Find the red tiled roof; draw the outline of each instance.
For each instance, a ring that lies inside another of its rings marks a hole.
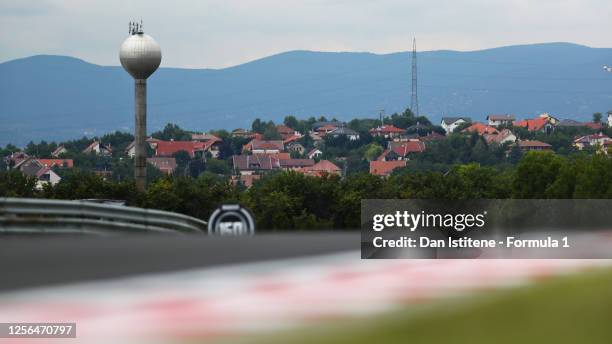
[[[265,140],[253,139],[242,148],[249,151],[256,150],[273,150],[284,151],[284,145],[282,140]]]
[[[500,132],[496,134],[485,134],[484,137],[488,144],[489,143],[500,143],[513,134],[509,129],[505,129]]]
[[[494,134],[499,133],[497,129],[491,126],[486,125],[482,123],[477,122],[462,130],[464,131],[461,132],[471,132],[469,133],[475,132],[479,134],[479,135],[490,134]]]
[[[284,145],[297,140],[301,138],[301,136],[297,135],[291,135],[283,140]]]
[[[370,133],[379,133],[384,134],[389,133],[404,133],[405,131],[404,129],[398,128],[392,125],[383,125],[385,126],[370,129]]]
[[[50,168],[55,166],[60,167],[73,168],[73,159],[38,159],[38,160],[44,167],[48,167]]]
[[[285,134],[292,134],[296,131],[295,130],[285,125],[277,125],[276,128],[278,133],[282,135]]]
[[[342,171],[338,166],[327,160],[322,160],[317,163],[311,166],[304,167],[296,170],[308,175],[315,176],[321,176],[329,174],[338,174]]]
[[[590,122],[586,122],[585,121],[584,126],[595,130],[599,130],[602,129],[602,124],[600,123]]]
[[[519,147],[523,148],[540,147],[545,149],[552,148],[552,146],[551,145],[540,141],[534,140],[524,140],[518,142]]]
[[[409,141],[405,142],[402,142],[402,144],[393,147],[392,150],[399,155],[404,157],[410,153],[420,153],[425,151],[426,147],[425,148],[425,143],[420,141]]]
[[[537,117],[539,118],[532,119],[528,119],[519,121],[515,121],[513,124],[514,126],[527,128],[530,131],[537,131],[542,130],[545,126],[545,125],[549,123],[549,119],[545,117]]]
[[[328,124],[325,125],[320,127],[319,126],[316,130],[316,132],[323,132],[325,133],[330,132],[337,129],[338,127],[339,126]]]
[[[163,156],[168,157],[180,151],[185,151],[192,157],[194,157],[196,152],[204,151],[206,145],[204,142],[190,141],[161,141],[161,140],[157,142],[156,152],[156,156]]]
[[[384,176],[390,175],[393,170],[397,168],[401,168],[406,166],[406,160],[397,160],[393,161],[370,161],[370,174]]]

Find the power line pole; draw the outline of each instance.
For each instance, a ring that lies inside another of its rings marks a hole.
[[[418,95],[417,72],[417,59],[416,42],[416,38],[414,38],[413,41],[412,64],[412,82],[411,89],[412,87],[411,94],[411,110],[417,117],[419,114]]]

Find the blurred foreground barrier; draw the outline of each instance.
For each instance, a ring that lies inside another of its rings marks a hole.
[[[163,211],[115,205],[99,204],[87,201],[74,201],[39,199],[15,198],[0,198],[0,233],[21,234],[68,233],[97,234],[110,234],[116,232],[128,232],[205,233],[207,229],[207,222],[181,214]]]

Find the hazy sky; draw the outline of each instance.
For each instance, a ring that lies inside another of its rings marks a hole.
[[[347,51],[366,51],[380,53],[410,50],[412,37],[417,36],[419,50],[451,49],[456,50],[473,50],[513,44],[565,41],[596,47],[612,47],[612,0],[327,0],[165,0],[102,0],[98,1],[70,0],[0,0],[0,61],[38,54],[53,54],[70,55],[103,65],[118,65],[118,48],[127,35],[127,21],[143,18],[145,30],[161,44],[164,58],[162,65],[168,67],[201,67],[216,68],[230,66],[288,50]]]

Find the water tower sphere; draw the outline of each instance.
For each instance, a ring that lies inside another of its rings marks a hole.
[[[161,63],[161,50],[159,44],[149,35],[142,33],[135,33],[137,34],[130,35],[123,43],[120,50],[120,62],[125,70],[136,79],[147,79],[150,75],[154,73]]]

